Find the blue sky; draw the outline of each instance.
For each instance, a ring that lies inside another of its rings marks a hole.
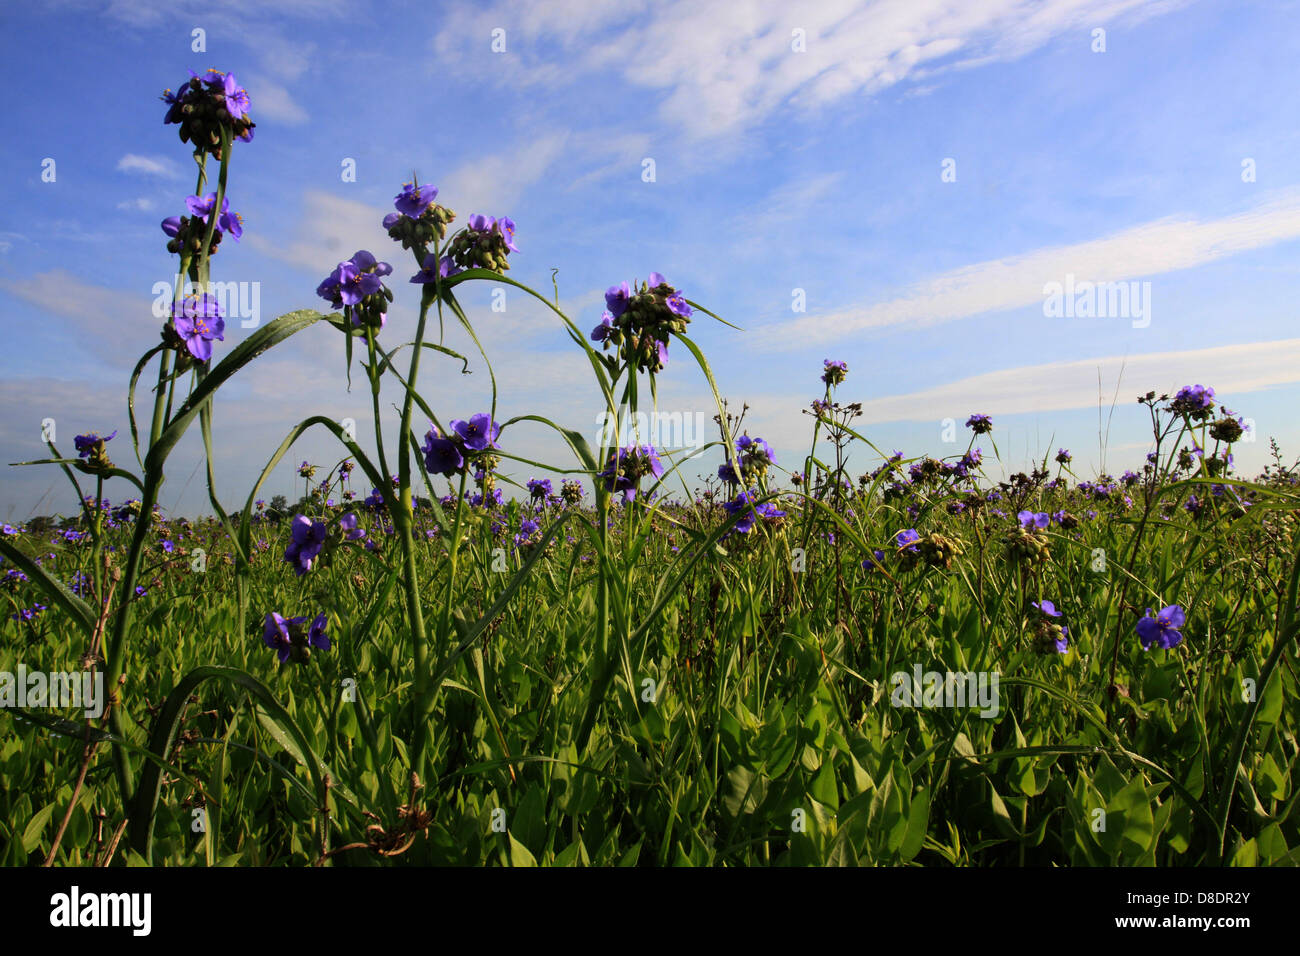
[[[125,387],[133,362],[158,340],[152,289],[173,273],[159,220],[183,212],[195,168],[157,96],[207,66],[234,72],[249,94],[257,136],[234,150],[229,193],[246,231],[213,259],[213,279],[259,284],[261,319],[320,304],[313,289],[338,261],[365,247],[393,263],[397,302],[383,336],[406,341],[415,324],[414,262],[378,226],[413,171],[457,214],[509,215],[519,224],[510,277],[549,293],[554,268],[562,305],[583,330],[599,322],[606,286],[659,271],[691,298],[746,329],[737,333],[699,314],[691,327],[728,399],[751,406],[745,423],[788,467],[804,457],[823,358],[848,361],[839,399],[864,403],[863,428],[878,447],[943,457],[966,449],[961,423],[974,411],[993,415],[997,446],[1011,470],[1065,445],[1088,477],[1103,464],[1115,474],[1142,461],[1149,437],[1136,394],[1202,382],[1255,424],[1258,441],[1237,447],[1238,471],[1256,473],[1274,436],[1292,459],[1300,452],[1300,334],[1293,328],[1300,269],[1300,38],[1297,3],[1240,4],[1215,0],[926,0],[790,3],[346,3],[324,0],[147,3],[124,0],[11,6],[0,15],[0,71],[15,90],[0,158],[6,201],[0,208],[0,462],[42,457],[41,420],[53,417],[63,449],[77,432],[121,430],[109,452],[129,463]],[[369,390],[344,385],[342,337],[320,325],[266,355],[220,392],[216,409],[218,495],[236,505],[292,424],[312,414],[356,418],[368,446]],[[497,374],[500,418],[539,413],[596,438],[599,394],[585,361],[548,312],[511,289],[496,313],[487,283],[463,296]],[[1046,315],[1044,287],[1068,279],[1149,289],[1146,316],[1062,317]],[[450,361],[425,362],[420,390],[443,418],[465,418],[488,407],[487,371],[475,354],[467,377]],[[67,481],[56,469],[4,468],[0,517],[10,521],[75,507]],[[173,453],[161,501],[169,511],[208,511],[197,430]],[[704,376],[679,344],[659,382],[663,411],[714,414]],[[340,456],[324,434],[303,438],[264,491],[295,493],[294,465],[305,458],[328,466]],[[567,451],[536,426],[509,429],[506,450],[570,468]],[[249,333],[232,320],[218,357]],[[449,328],[446,344],[470,354],[474,346]],[[958,422],[958,445],[942,441],[946,418]],[[205,30],[206,53],[191,51],[194,29]],[[356,182],[342,181],[344,161],[355,160]],[[683,469],[690,487],[709,462]]]

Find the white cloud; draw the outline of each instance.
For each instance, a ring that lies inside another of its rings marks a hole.
[[[365,203],[341,198],[319,190],[309,190],[303,196],[304,210],[297,232],[298,238],[286,244],[255,235],[248,238],[258,251],[325,277],[335,265],[362,249],[386,249],[393,243],[382,227],[382,218],[392,209],[378,209]]]
[[[1187,0],[882,0],[829,0],[800,8],[758,0],[681,0],[660,4],[543,0],[526,4],[510,2],[453,11],[432,46],[440,64],[480,58],[494,27],[505,27],[509,53],[497,72],[502,83],[555,85],[593,82],[590,73],[615,71],[631,84],[663,91],[660,117],[697,138],[719,139],[758,124],[781,108],[815,109],[850,95],[869,95],[908,80],[918,80],[948,70],[1021,57],[1065,32],[1106,25],[1121,17],[1133,20],[1172,10]],[[803,52],[795,52],[796,31],[801,31]]]
[[[239,78],[240,85],[250,91],[250,113],[256,123],[266,119],[288,125],[301,125],[309,122],[309,117],[305,110],[294,100],[286,88],[262,77],[252,76],[247,80]]]
[[[116,203],[118,210],[147,212],[151,211],[155,208],[155,204],[153,200],[146,197],[140,197]]]
[[[1000,415],[1096,407],[1100,400],[1108,409],[1118,390],[1118,405],[1132,404],[1138,395],[1152,390],[1172,394],[1184,384],[1201,383],[1215,387],[1217,397],[1235,407],[1235,396],[1300,380],[1300,338],[1131,356],[1110,356],[1013,368],[977,375],[911,393],[876,398],[863,402],[863,425],[902,421],[939,421],[947,417],[964,419],[971,412]]]
[[[171,180],[180,178],[180,174],[174,161],[168,157],[160,156],[147,156],[127,153],[118,162],[116,168],[118,172],[136,173]]]
[[[1025,254],[972,264],[919,283],[898,298],[768,325],[756,331],[753,345],[769,348],[786,348],[793,337],[805,344],[831,341],[876,329],[904,326],[926,326],[989,312],[1043,303],[1046,283],[1064,283],[1068,275],[1091,282],[1119,281],[1183,270],[1232,255],[1300,237],[1300,190],[1286,190],[1245,212],[1210,220],[1174,216],[1136,226],[1105,238],[1036,250]]]

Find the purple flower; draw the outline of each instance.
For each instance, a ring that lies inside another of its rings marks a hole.
[[[226,109],[234,119],[239,119],[247,116],[250,103],[246,91],[238,86],[233,73],[226,73],[223,84]]]
[[[532,499],[542,498],[552,494],[552,482],[548,479],[531,479],[525,484],[530,492]]]
[[[720,479],[731,484],[738,484],[740,480],[733,466],[729,463],[724,463],[719,466],[717,474]]]
[[[433,202],[438,193],[437,188],[431,185],[417,186],[412,183],[404,184],[402,191],[395,199],[394,205],[398,212],[412,218],[419,218]],[[384,222],[385,228],[390,228],[392,224],[386,218]]]
[[[94,432],[84,435],[79,435],[74,437],[74,446],[79,453],[79,457],[86,458],[90,455],[101,442],[106,442],[111,440],[117,435],[116,429],[112,434],[101,438],[98,433]]]
[[[465,448],[474,451],[479,451],[497,447],[494,443],[500,432],[500,426],[493,422],[489,414],[483,413],[471,417],[468,422],[461,420],[454,420],[450,422],[451,427],[462,440]]]
[[[212,357],[212,340],[224,341],[224,320],[221,316],[219,302],[215,296],[204,293],[200,295],[187,295],[178,303],[173,303],[172,310],[173,326],[193,357],[201,361],[207,361]]]
[[[991,432],[992,428],[992,424],[990,416],[983,414],[972,414],[966,423],[966,427],[971,428],[975,434],[983,434]]]
[[[661,477],[664,473],[664,469],[655,449],[648,445],[623,447],[610,455],[605,469],[596,476],[605,480],[607,490],[612,493],[622,492],[626,501],[630,501],[636,496],[639,479],[647,475]]]
[[[726,502],[723,506],[728,513],[734,515],[743,514],[742,519],[735,524],[734,531],[741,533],[748,533],[754,526],[758,519],[768,519],[775,520],[785,516],[786,512],[779,510],[769,501],[755,505],[754,500],[760,495],[756,489],[739,494],[732,502]]]
[[[358,519],[355,513],[349,512],[340,517],[339,522],[339,526],[344,532],[346,540],[353,541],[363,538],[366,534],[365,530],[358,526]]]
[[[455,442],[448,438],[442,437],[436,426],[431,426],[430,431],[426,433],[425,445],[421,447],[425,455],[426,471],[450,477],[464,466],[464,459]]]
[[[379,291],[382,286],[380,278],[373,273],[362,271],[352,260],[339,264],[339,296],[345,305],[356,305],[365,297]]]
[[[647,287],[652,290],[656,289],[662,286],[668,286],[667,280],[659,272],[651,272],[648,279]]]
[[[1036,513],[1027,510],[1023,510],[1017,513],[1018,520],[1023,528],[1027,530],[1038,529],[1045,529],[1049,526],[1050,518],[1046,512]]]
[[[270,612],[266,615],[264,627],[264,643],[269,647],[277,652],[280,663],[288,662],[292,649],[292,643],[289,631],[289,621],[276,612]],[[294,619],[300,621],[306,619]]]
[[[867,571],[872,571],[877,570],[879,566],[883,565],[886,555],[884,551],[879,549],[873,549],[874,561],[868,559],[862,562],[862,568]]]
[[[821,377],[822,381],[829,386],[841,384],[844,381],[847,374],[847,363],[842,361],[835,361],[827,359],[824,362],[824,370]]]
[[[921,536],[915,529],[906,529],[897,533],[894,540],[896,547],[900,550],[905,549],[912,553],[919,553],[919,549],[916,547],[915,542],[919,541]]]
[[[693,311],[679,291],[678,291],[667,297],[665,304],[669,310],[676,315],[685,318],[689,318],[693,313]]]
[[[223,195],[220,213],[218,217],[217,228],[232,235],[237,242],[242,235],[242,218],[237,214],[232,214],[229,210],[229,198]],[[209,193],[206,197],[192,196],[187,198],[186,203],[190,214],[199,218],[206,224],[216,204],[216,193]]]
[[[177,236],[180,230],[181,224],[181,217],[175,216],[166,218],[162,221],[161,226],[166,235],[173,238]]]
[[[1150,650],[1153,644],[1164,649],[1173,648],[1182,642],[1183,636],[1179,630],[1185,623],[1185,613],[1179,605],[1171,605],[1163,608],[1155,617],[1151,617],[1151,609],[1147,608],[1147,616],[1140,619],[1136,626],[1137,633],[1144,649]]]
[[[312,568],[312,563],[320,553],[326,540],[326,525],[322,522],[312,520],[303,515],[299,514],[294,517],[291,527],[292,540],[286,549],[284,557],[293,567],[296,575],[300,577]]]
[[[507,249],[513,252],[520,251],[514,243],[514,238],[516,230],[516,226],[513,220],[507,217],[501,217],[497,222],[498,229],[504,240]]]
[[[470,229],[479,232],[491,232],[496,225],[496,218],[480,214],[475,214],[468,217],[467,224]]]
[[[617,285],[609,287],[605,294],[605,298],[608,310],[612,318],[619,318],[626,309],[631,295],[631,291],[626,281]]]
[[[615,331],[613,324],[614,317],[609,311],[605,311],[602,316],[601,324],[595,327],[590,335],[591,341],[602,342],[606,342]]]
[[[1032,606],[1039,610],[1044,614],[1051,617],[1060,617],[1062,613],[1058,611],[1052,601],[1044,599],[1040,602],[1031,602]]]

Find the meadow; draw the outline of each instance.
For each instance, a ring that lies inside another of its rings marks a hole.
[[[401,184],[385,222],[393,247],[358,251],[321,280],[316,307],[289,313],[229,343],[210,266],[243,229],[225,194],[233,155],[255,162],[249,98],[233,75],[211,70],[166,93],[166,121],[194,153],[198,179],[183,214],[163,221],[165,240],[188,279],[127,381],[130,434],[85,433],[22,466],[62,469],[81,510],[0,533],[6,612],[0,625],[0,860],[6,865],[579,865],[1270,866],[1300,863],[1295,793],[1300,471],[1281,458],[1251,481],[1234,475],[1231,452],[1245,424],[1201,383],[1143,396],[1119,413],[1149,418],[1152,450],[1121,475],[1076,476],[1068,449],[999,481],[991,418],[971,409],[966,448],[944,460],[876,448],[858,427],[851,368],[831,358],[809,371],[808,446],[773,449],[727,406],[689,326],[722,319],[656,273],[609,287],[601,324],[581,329],[551,298],[507,277],[517,225],[507,217],[456,216],[431,184]],[[616,421],[655,408],[657,374],[669,360],[693,365],[715,395],[717,474],[697,482],[698,460],[622,435],[594,448],[576,428],[509,407],[431,409],[418,382],[493,356],[455,354],[434,331],[455,324],[477,341],[458,286],[487,281],[533,295],[590,363],[592,388]],[[246,499],[191,521],[157,509],[171,451],[191,427],[203,433],[209,490],[221,465],[210,442],[221,387],[262,354],[318,322],[337,329],[341,364],[373,396],[372,454],[340,423],[321,415],[292,424]],[[301,500],[264,500],[262,486],[308,428],[333,434],[339,457],[300,465]],[[19,676],[87,674],[104,694],[71,702]],[[512,454],[511,436],[547,428],[565,455],[544,464]],[[386,313],[396,294],[420,295],[413,340],[395,342]],[[379,427],[384,377],[402,387],[401,427]],[[131,497],[105,501],[107,484]]]

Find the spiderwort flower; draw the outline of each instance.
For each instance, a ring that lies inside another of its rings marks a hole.
[[[500,432],[500,426],[492,421],[490,415],[485,412],[471,417],[468,422],[461,420],[454,420],[450,422],[451,427],[461,439],[465,448],[474,451],[480,451],[497,447],[495,441]]]
[[[1144,649],[1150,650],[1153,645],[1165,649],[1173,648],[1182,642],[1183,636],[1180,629],[1185,623],[1185,612],[1179,605],[1165,606],[1155,617],[1151,617],[1151,609],[1147,608],[1147,615],[1137,622],[1136,630]]]
[[[396,197],[394,205],[398,212],[413,219],[419,218],[438,196],[438,189],[431,185],[418,186],[413,183],[407,183]],[[389,228],[391,224],[385,219],[385,228]]]
[[[526,484],[531,496],[534,501],[540,498],[544,498],[552,494],[552,482],[548,479],[534,479],[529,480]]]
[[[358,519],[356,513],[349,512],[340,517],[339,524],[344,533],[345,540],[352,541],[358,540],[365,537],[366,531],[358,526]]]
[[[847,363],[842,361],[835,361],[827,359],[824,362],[824,370],[821,378],[824,383],[829,386],[834,386],[842,383],[845,379],[847,372]]]
[[[874,561],[867,559],[862,561],[862,568],[867,571],[875,571],[884,564],[886,553],[880,549],[873,549],[872,553],[874,557]]]
[[[905,549],[911,553],[918,554],[919,550],[915,543],[919,541],[921,537],[915,529],[906,529],[897,533],[894,540],[896,547],[900,550]]]
[[[421,447],[425,457],[426,470],[432,474],[436,473],[447,477],[461,470],[464,465],[464,458],[454,441],[441,435],[436,426],[431,426],[425,437],[425,444]]]
[[[626,311],[631,294],[629,284],[625,281],[617,285],[609,287],[605,294],[607,308],[612,318],[617,319]]]
[[[305,635],[303,630],[309,618],[303,616],[286,619],[278,613],[272,611],[266,615],[264,626],[264,643],[277,652],[278,659],[283,665],[292,657],[302,663],[309,659],[311,647],[326,651],[331,650],[331,641],[326,633],[327,619],[324,613],[319,614],[311,622]]]
[[[212,341],[224,341],[224,320],[221,314],[219,300],[213,295],[203,293],[199,295],[187,295],[172,305],[172,323],[177,334],[192,357],[200,361],[208,361],[212,356]]]
[[[311,570],[313,562],[323,549],[327,535],[327,529],[323,522],[312,520],[303,515],[299,514],[294,517],[291,527],[292,539],[285,552],[284,559],[292,565],[296,575],[300,577],[305,573]]]
[[[966,427],[971,428],[975,434],[985,434],[992,431],[992,424],[990,416],[983,414],[972,414],[966,423]]]
[[[80,435],[74,437],[74,446],[79,453],[79,457],[87,459],[97,448],[102,447],[103,443],[112,440],[117,434],[116,430],[109,435],[102,437],[96,432]]]
[[[1026,510],[1022,510],[1017,514],[1017,518],[1022,527],[1028,530],[1033,530],[1036,528],[1040,530],[1046,529],[1049,525],[1050,521],[1050,517],[1046,512],[1036,513]]]
[[[232,237],[238,241],[242,235],[242,218],[236,213],[231,213],[229,209],[229,198],[223,195],[221,208],[216,226],[224,232],[228,232]],[[195,196],[188,197],[186,201],[187,207],[191,215],[200,218],[206,225],[216,204],[216,192],[203,197]]]

